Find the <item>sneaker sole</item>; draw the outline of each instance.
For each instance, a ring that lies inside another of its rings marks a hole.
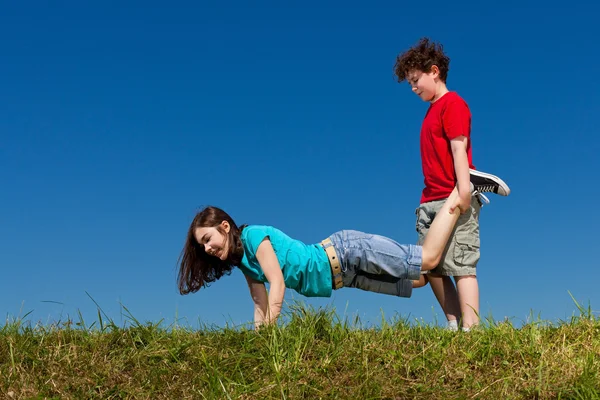
[[[510,189],[506,183],[500,178],[494,175],[487,173],[481,172],[476,170],[470,169],[470,174],[476,176],[489,179],[495,182],[499,185],[499,189],[500,189],[505,193],[501,193],[498,189],[498,194],[503,196],[507,196],[509,195],[511,190]]]

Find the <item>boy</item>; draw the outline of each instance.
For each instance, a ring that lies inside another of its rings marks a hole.
[[[456,185],[458,186],[459,195],[453,206],[460,209],[461,215],[452,236],[447,244],[441,263],[427,276],[433,291],[447,318],[449,328],[456,330],[460,319],[464,331],[479,323],[479,292],[475,266],[480,258],[479,215],[481,204],[478,196],[471,196],[470,185],[470,171],[474,178],[486,181],[486,177],[474,170],[471,147],[471,115],[467,104],[458,94],[447,89],[446,82],[450,58],[444,54],[442,45],[423,37],[415,46],[397,56],[394,68],[398,82],[408,81],[414,93],[430,104],[422,124],[420,139],[421,156],[425,187],[422,193],[420,204],[416,211],[417,219],[416,227],[419,234],[418,244],[422,244],[432,221]],[[501,195],[508,195],[510,189],[502,182],[495,181],[493,191]],[[451,275],[457,284],[452,283]]]

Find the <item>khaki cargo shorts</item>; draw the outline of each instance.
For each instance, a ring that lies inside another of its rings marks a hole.
[[[472,199],[470,210],[460,216],[456,226],[450,238],[442,256],[442,262],[434,269],[429,272],[439,275],[454,276],[476,275],[476,267],[480,257],[479,215],[481,208],[481,203],[475,195]],[[416,215],[416,229],[418,233],[418,245],[422,245],[425,237],[430,227],[432,222],[446,200],[444,199],[421,204],[415,211]]]

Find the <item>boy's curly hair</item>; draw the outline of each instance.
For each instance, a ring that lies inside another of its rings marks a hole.
[[[425,37],[420,39],[418,43],[406,51],[398,55],[394,67],[394,72],[398,82],[405,81],[410,70],[416,70],[429,73],[433,65],[437,66],[440,72],[440,79],[445,83],[448,74],[450,58],[444,54],[443,47],[440,43],[436,43]]]

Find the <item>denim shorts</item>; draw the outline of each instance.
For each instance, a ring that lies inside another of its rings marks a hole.
[[[419,279],[422,260],[422,248],[418,245],[402,245],[387,237],[350,230],[344,230],[335,233],[329,237],[340,261],[344,286],[357,288],[368,291],[409,298],[412,294],[412,281]]]
[[[476,267],[480,257],[479,217],[481,205],[477,197],[473,197],[470,208],[465,214],[461,214],[442,256],[442,262],[434,269],[430,271],[431,273],[448,276],[459,276],[476,275]],[[432,222],[446,200],[442,199],[421,204],[415,211],[416,215],[416,229],[418,233],[418,244],[422,245]]]

